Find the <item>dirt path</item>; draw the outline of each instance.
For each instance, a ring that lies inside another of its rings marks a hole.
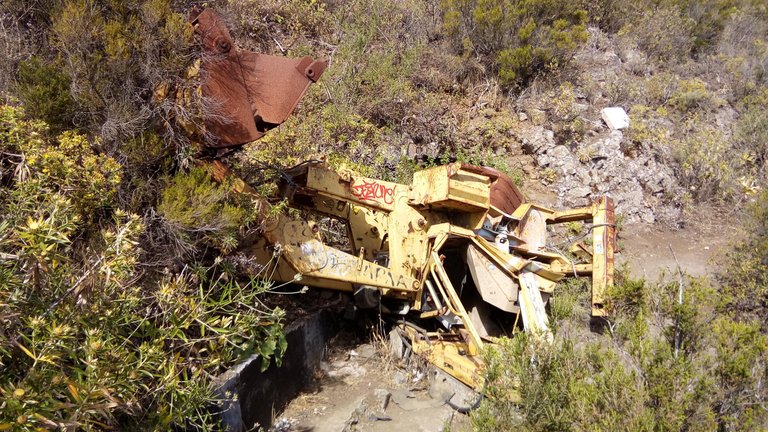
[[[662,279],[677,278],[678,266],[686,273],[692,276],[700,277],[713,274],[723,262],[727,252],[743,235],[739,227],[741,224],[736,213],[727,213],[720,208],[702,207],[695,211],[683,228],[675,229],[659,225],[639,224],[628,225],[621,227],[618,243],[620,252],[617,256],[617,264],[629,263],[632,276],[638,278],[642,277],[652,282]]]

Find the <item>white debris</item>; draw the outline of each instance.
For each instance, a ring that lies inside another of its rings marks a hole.
[[[293,430],[294,426],[298,424],[298,420],[291,418],[284,418],[282,417],[276,420],[272,426],[269,430],[271,432],[288,432]]]
[[[629,127],[629,119],[627,114],[623,108],[619,107],[607,107],[602,110],[601,113],[602,118],[609,127],[613,130],[617,130],[624,129]]]

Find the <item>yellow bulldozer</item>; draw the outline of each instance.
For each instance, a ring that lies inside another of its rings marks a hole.
[[[238,192],[258,197],[264,229],[240,247],[242,251],[259,259],[278,282],[299,281],[306,286],[349,292],[357,308],[374,309],[391,318],[395,330],[410,350],[478,392],[482,389],[484,368],[481,355],[484,346],[522,330],[546,342],[552,338],[546,309],[561,278],[591,275],[591,312],[594,317],[605,316],[604,294],[613,281],[616,227],[612,199],[600,196],[590,206],[569,210],[553,210],[527,201],[508,176],[496,170],[458,162],[417,171],[408,185],[364,177],[347,170],[335,171],[321,161],[309,161],[285,170],[272,197],[262,197],[241,179],[233,182]],[[200,94],[218,108],[218,115],[205,118],[203,132],[198,134],[206,162],[217,180],[235,176],[218,158],[219,153],[253,141],[284,121],[295,108],[309,85],[319,79],[328,64],[323,60],[282,58],[238,50],[221,18],[210,9],[192,11],[190,16],[203,48]],[[590,237],[566,253],[553,247],[549,238],[553,225],[584,220]],[[267,211],[278,200],[308,216],[303,218]]]

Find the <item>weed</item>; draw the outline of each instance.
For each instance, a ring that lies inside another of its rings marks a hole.
[[[542,180],[549,184],[553,183],[557,180],[558,176],[558,175],[557,171],[551,168],[546,168],[541,172],[541,176]]]

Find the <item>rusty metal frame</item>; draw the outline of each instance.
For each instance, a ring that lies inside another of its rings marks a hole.
[[[210,9],[193,8],[188,17],[200,41],[202,56],[200,67],[201,88],[204,105],[205,140],[202,144],[208,148],[224,148],[238,146],[259,139],[269,130],[281,124],[289,117],[304,95],[310,84],[316,82],[323,74],[328,65],[327,60],[315,60],[309,57],[297,59],[287,57],[266,55],[250,51],[238,50],[221,16]]]

